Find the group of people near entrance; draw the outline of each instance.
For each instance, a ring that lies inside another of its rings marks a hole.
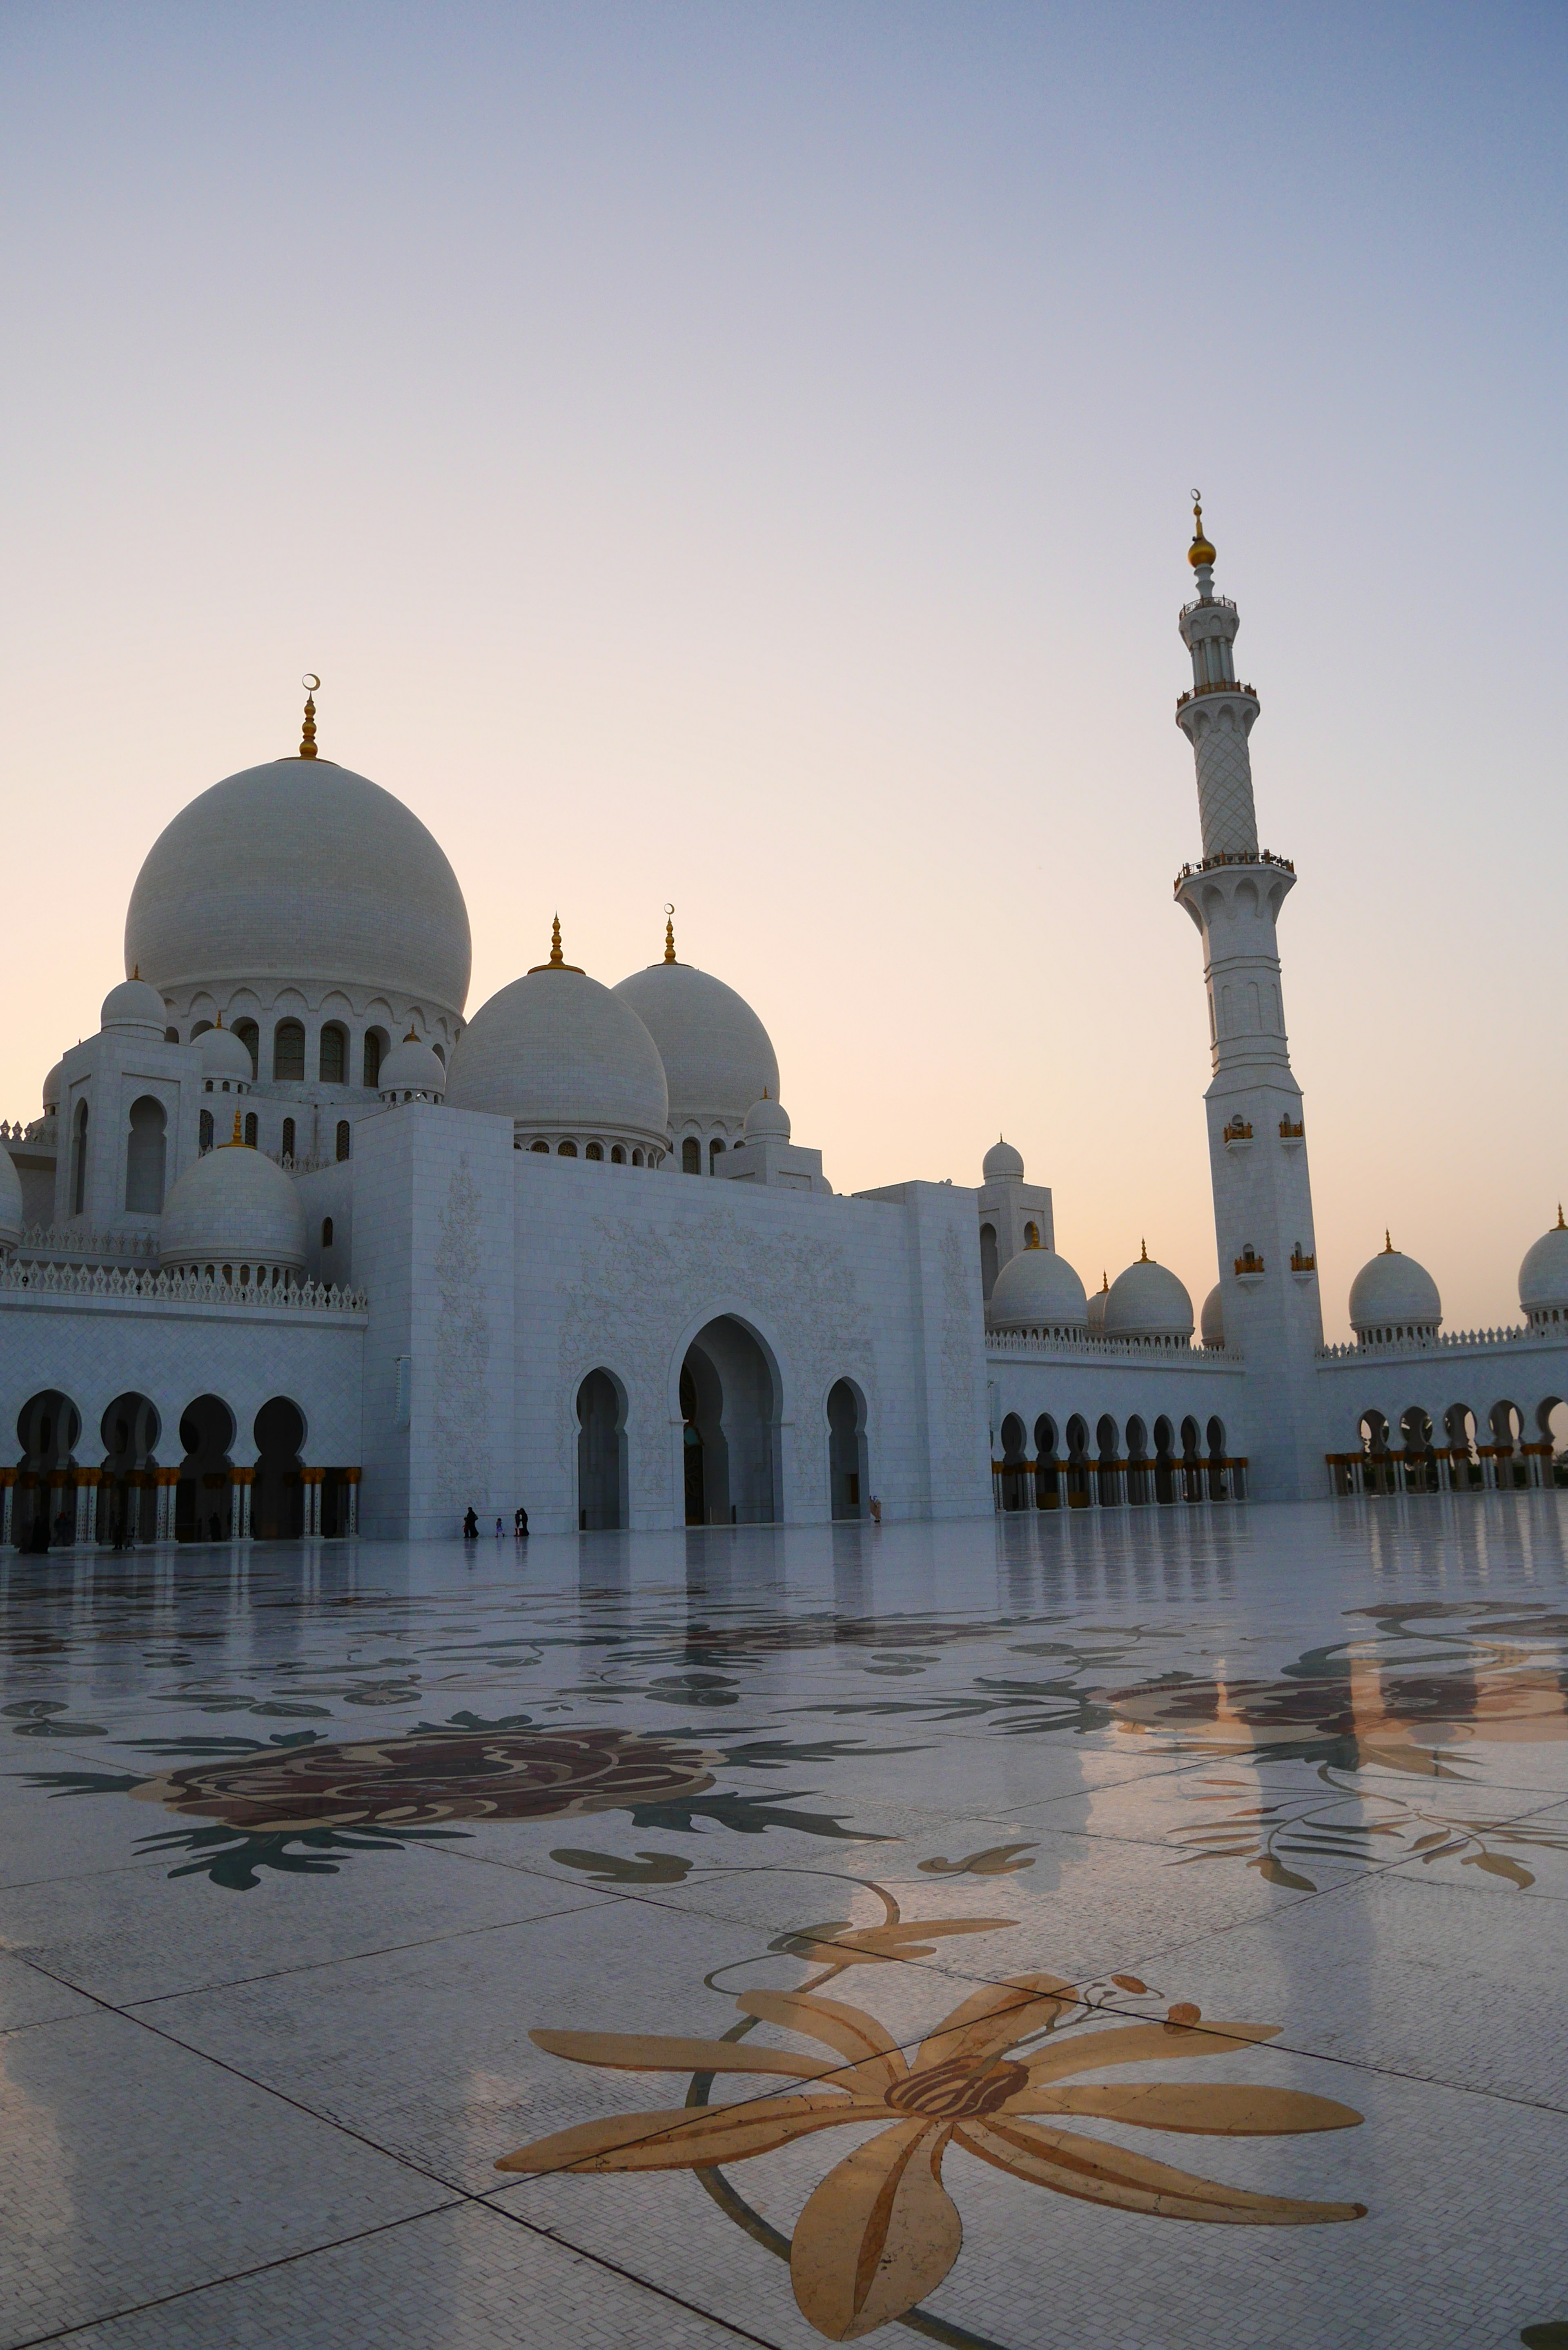
[[[479,1523],[476,1513],[472,1505],[466,1511],[462,1523],[462,1536],[465,1541],[476,1541],[479,1534]],[[519,1505],[514,1513],[514,1534],[519,1541],[529,1536],[528,1514],[524,1507]],[[497,1540],[504,1538],[504,1519],[498,1515],[495,1521],[494,1533]]]

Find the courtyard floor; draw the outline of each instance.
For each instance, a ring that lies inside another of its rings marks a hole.
[[[867,2335],[976,2350],[1395,2350],[1568,2345],[1568,1496],[1549,1494],[1041,1516],[948,1525],[59,1555],[0,1564],[0,2342],[128,2350],[496,2350],[528,2345],[792,2350]]]

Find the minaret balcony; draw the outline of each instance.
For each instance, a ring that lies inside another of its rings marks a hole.
[[[1251,1146],[1253,1137],[1252,1125],[1237,1115],[1222,1129],[1222,1139],[1228,1151],[1244,1150]]]
[[[1173,894],[1179,898],[1184,884],[1196,875],[1226,867],[1247,867],[1268,866],[1294,877],[1295,869],[1293,860],[1265,849],[1254,851],[1219,851],[1193,862],[1185,863],[1173,884]]]
[[[1300,1283],[1315,1277],[1315,1253],[1303,1253],[1299,1246],[1293,1250],[1290,1261],[1291,1271]]]
[[[1243,1253],[1233,1261],[1235,1277],[1248,1287],[1255,1287],[1262,1282],[1265,1272],[1265,1260],[1250,1245],[1243,1250]]]
[[[1291,1151],[1300,1149],[1304,1145],[1304,1121],[1292,1122],[1287,1116],[1282,1116],[1279,1123],[1279,1135],[1282,1147]]]
[[[1252,685],[1231,681],[1220,681],[1196,685],[1178,697],[1176,707],[1178,712],[1196,700],[1209,697],[1228,695],[1251,701],[1255,710],[1261,708],[1261,700]]]

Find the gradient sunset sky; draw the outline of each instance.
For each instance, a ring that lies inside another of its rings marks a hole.
[[[1567,877],[1563,713],[1568,16],[1561,7],[746,5],[16,5],[0,16],[8,598],[0,1115],[35,1117],[43,1074],[119,976],[124,907],[142,854],[176,810],[219,776],[296,747],[303,670],[320,671],[320,747],[405,799],[443,842],[468,898],[476,950],[469,1010],[545,953],[557,909],[569,957],[608,983],[658,956],[670,899],[681,955],[737,986],[772,1030],[794,1129],[842,1191],[917,1175],[970,1182],[1000,1129],[1054,1191],[1057,1244],[1092,1287],[1148,1247],[1201,1298],[1216,1274],[1201,1096],[1210,1073],[1199,947],[1170,882],[1199,845],[1191,754],[1174,725],[1193,484],[1243,624],[1237,660],[1263,702],[1252,745],[1262,836],[1301,876],[1281,923],[1287,1024],[1305,1102],[1326,1325],[1343,1336],[1348,1281],[1389,1229],[1438,1278],[1449,1327],[1516,1318],[1516,1263],[1568,1193],[1562,1020]]]

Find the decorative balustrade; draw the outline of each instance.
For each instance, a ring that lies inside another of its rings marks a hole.
[[[1253,1130],[1251,1124],[1237,1116],[1229,1122],[1222,1130],[1222,1139],[1227,1145],[1252,1139]]]
[[[1279,1133],[1282,1139],[1301,1139],[1304,1138],[1304,1121],[1292,1123],[1286,1115],[1280,1119]]]
[[[1299,1248],[1293,1250],[1290,1261],[1292,1272],[1299,1274],[1308,1274],[1315,1272],[1315,1253],[1303,1253]]]
[[[1234,681],[1207,681],[1187,691],[1178,697],[1176,707],[1179,711],[1197,699],[1226,694],[1246,697],[1259,702],[1260,699],[1253,685]]]
[[[1355,1342],[1325,1346],[1316,1350],[1317,1359],[1328,1361],[1361,1361],[1386,1357],[1407,1357],[1439,1350],[1470,1350],[1503,1347],[1527,1343],[1560,1347],[1568,1342],[1568,1331],[1542,1331],[1526,1325],[1501,1328],[1436,1334],[1412,1339],[1383,1341],[1365,1346]]]
[[[1182,608],[1180,617],[1185,618],[1197,610],[1217,607],[1234,611],[1238,609],[1236,602],[1228,597],[1212,595],[1193,599]]]
[[[234,1283],[201,1276],[99,1265],[12,1261],[0,1265],[0,1293],[124,1299],[160,1305],[185,1303],[240,1310],[280,1310],[301,1314],[363,1315],[369,1308],[366,1293],[310,1281],[272,1284]]]
[[[1035,1337],[1025,1331],[987,1332],[984,1348],[988,1358],[1088,1360],[1138,1365],[1158,1362],[1161,1366],[1197,1368],[1220,1364],[1237,1365],[1244,1358],[1237,1348],[1192,1346],[1189,1341],[1152,1338],[1085,1336],[1071,1338]]]
[[[16,1251],[19,1259],[63,1262],[99,1262],[155,1263],[159,1253],[157,1233],[135,1229],[99,1232],[77,1228],[37,1225],[24,1231]]]
[[[1197,874],[1223,867],[1237,866],[1250,867],[1261,865],[1271,866],[1293,875],[1295,871],[1293,860],[1264,849],[1251,852],[1216,852],[1197,861],[1184,863],[1172,888],[1179,894],[1183,882]]]
[[[1237,1276],[1244,1278],[1256,1275],[1262,1276],[1265,1270],[1265,1259],[1250,1247],[1234,1259],[1234,1272]]]
[[[34,1142],[52,1139],[58,1121],[52,1116],[46,1116],[28,1122],[0,1120],[0,1144]]]

